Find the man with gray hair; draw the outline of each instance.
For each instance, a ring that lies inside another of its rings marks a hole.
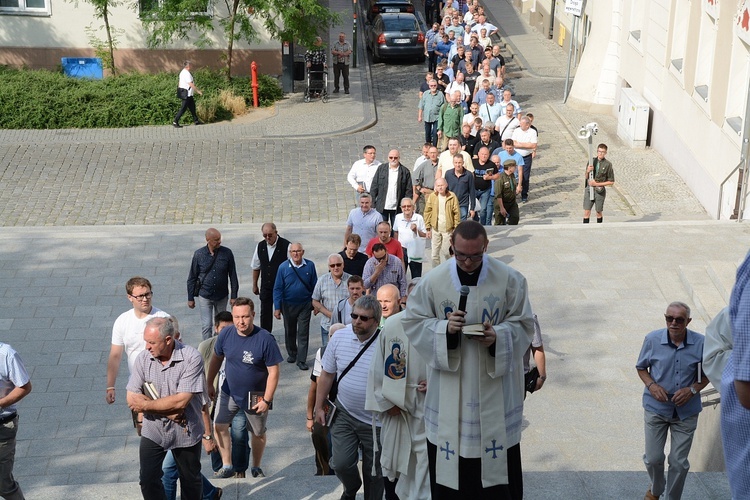
[[[349,296],[347,285],[347,280],[352,276],[344,272],[344,264],[343,257],[339,254],[335,253],[328,256],[328,263],[329,273],[323,275],[318,279],[312,294],[312,303],[315,314],[321,313],[321,336],[322,346],[324,347],[328,344],[329,332],[329,328],[332,322],[332,315],[338,303]]]
[[[301,243],[297,242],[290,245],[290,259],[279,268],[277,275],[273,293],[274,305],[274,316],[280,320],[283,313],[286,347],[288,355],[287,362],[292,363],[296,362],[299,370],[308,370],[307,361],[309,337],[309,326],[312,309],[312,295],[317,279],[316,269],[313,262],[303,258],[304,250]]]
[[[143,335],[145,350],[136,357],[127,388],[127,401],[130,409],[144,415],[140,446],[140,479],[141,491],[144,498],[165,498],[165,492],[161,479],[163,461],[167,451],[171,450],[180,471],[182,498],[189,500],[198,500],[202,499],[201,468],[201,441],[212,433],[206,431],[202,417],[203,395],[205,387],[203,360],[198,350],[175,339],[175,324],[167,318],[157,318],[147,320]]]
[[[529,181],[533,159],[536,154],[537,144],[538,140],[536,131],[530,127],[531,123],[530,119],[525,116],[519,119],[520,123],[519,127],[514,130],[511,138],[513,139],[515,150],[523,157],[523,171],[521,175],[521,184],[522,188],[521,193],[522,201],[527,203],[529,188]]]
[[[359,488],[364,482],[364,499],[369,500],[381,500],[384,492],[379,453],[375,451],[375,439],[379,439],[379,425],[373,436],[372,412],[365,410],[366,388],[371,358],[375,352],[381,314],[381,307],[374,295],[364,295],[355,302],[351,315],[353,322],[337,332],[330,341],[322,360],[322,370],[317,382],[315,409],[315,421],[322,426],[326,424],[326,404],[335,376],[338,380],[338,392],[334,403],[337,408],[330,430],[334,455],[331,460],[333,469],[344,487],[343,500],[354,499]],[[362,450],[362,479],[358,466],[360,446]]]
[[[653,331],[646,336],[636,364],[638,375],[645,386],[642,399],[644,410],[645,434],[645,452],[643,458],[651,484],[645,495],[645,500],[655,500],[665,493],[667,499],[680,499],[689,468],[688,457],[702,407],[700,393],[709,381],[701,369],[704,341],[704,336],[687,328],[691,320],[689,307],[681,302],[671,302],[665,312],[666,328]],[[668,475],[665,483],[664,470],[664,450],[668,431],[671,438]]]

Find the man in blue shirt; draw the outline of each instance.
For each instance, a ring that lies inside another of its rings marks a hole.
[[[260,465],[266,442],[266,419],[278,384],[279,374],[279,365],[283,359],[275,338],[268,332],[252,324],[255,316],[254,303],[249,298],[239,297],[235,302],[232,311],[234,325],[224,328],[217,338],[207,377],[209,397],[214,398],[217,394],[214,381],[225,359],[225,381],[218,393],[214,428],[218,447],[222,457],[223,467],[214,476],[220,478],[231,478],[234,474],[230,444],[229,425],[238,411],[243,410],[247,419],[247,426],[251,433],[252,464],[251,473],[253,477],[265,477]],[[255,393],[257,402],[253,405],[250,393]]]
[[[750,258],[750,253],[738,270],[736,282],[730,299],[729,310],[733,340],[733,348],[721,378],[721,429],[727,473],[733,499],[750,498],[750,433]]]
[[[278,320],[283,316],[286,349],[288,354],[287,362],[292,363],[296,362],[299,370],[308,370],[307,361],[309,334],[309,326],[312,309],[312,295],[318,279],[314,262],[303,258],[304,250],[301,243],[297,242],[290,245],[290,259],[280,266],[275,282],[273,295],[274,301],[274,315]]]
[[[197,298],[200,312],[202,329],[202,340],[212,337],[213,317],[220,312],[227,310],[228,289],[231,281],[231,305],[238,295],[239,286],[233,253],[229,248],[221,246],[221,234],[216,228],[209,228],[205,234],[207,245],[195,251],[192,261],[187,281],[188,307],[193,310]]]
[[[699,393],[707,385],[708,380],[701,370],[704,336],[686,328],[691,320],[689,307],[681,302],[673,302],[668,306],[665,316],[667,327],[650,333],[645,338],[636,366],[640,378],[645,385],[642,401],[644,409],[645,433],[645,448],[644,461],[652,485],[645,495],[645,500],[657,500],[665,491],[667,499],[680,499],[689,468],[688,456],[702,406]],[[664,450],[668,430],[671,437],[668,474],[666,482],[664,475]]]
[[[455,194],[459,201],[460,217],[462,221],[468,218],[474,218],[475,214],[475,203],[476,197],[473,174],[465,170],[464,159],[459,153],[453,157],[453,162],[454,168],[446,172],[444,176],[448,184],[448,189]]]

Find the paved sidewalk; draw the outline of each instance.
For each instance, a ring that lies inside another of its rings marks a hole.
[[[529,281],[530,297],[543,328],[549,380],[542,391],[528,398],[524,416],[528,423],[522,442],[528,498],[635,498],[645,490],[648,482],[641,460],[643,443],[640,398],[642,387],[633,367],[644,334],[660,326],[664,305],[675,298],[694,304],[683,280],[685,266],[713,270],[718,287],[731,288],[735,266],[744,256],[750,236],[750,227],[725,221],[618,223],[588,226],[577,224],[535,225],[491,229],[490,253],[522,272]],[[7,228],[0,233],[0,286],[4,297],[0,312],[0,337],[21,352],[31,372],[35,390],[19,406],[21,421],[15,472],[30,499],[69,498],[137,498],[138,443],[124,400],[127,369],[123,362],[117,382],[117,401],[112,406],[104,403],[104,377],[113,318],[130,307],[124,292],[124,282],[134,274],[143,274],[154,282],[155,305],[179,317],[186,342],[197,345],[200,329],[198,312],[186,308],[184,288],[191,252],[203,244],[202,227],[170,225],[82,228]],[[268,446],[262,465],[268,478],[216,481],[228,489],[229,498],[242,498],[253,492],[268,499],[339,498],[340,488],[335,478],[314,478],[313,450],[304,426],[304,408],[310,374],[283,362],[275,408],[270,416]],[[304,242],[307,257],[319,264],[338,247],[339,232],[324,224],[280,225],[281,235]],[[249,259],[260,235],[260,224],[220,226],[226,244],[238,259],[240,294],[251,295]],[[691,474],[685,499],[728,498],[723,474]],[[693,327],[702,332],[708,319],[695,309]],[[721,253],[700,242],[722,241]],[[312,334],[310,361],[321,340]],[[283,343],[283,328],[278,321],[273,334]],[[693,471],[701,470],[698,462],[693,460]],[[315,318],[310,331],[318,332]]]

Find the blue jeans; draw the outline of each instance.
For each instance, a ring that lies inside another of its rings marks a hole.
[[[162,466],[163,475],[162,480],[167,500],[176,500],[177,481],[179,476],[177,465],[172,452],[168,451],[164,459]],[[202,496],[203,500],[212,500],[217,490],[206,477],[201,474],[202,486]]]
[[[226,296],[222,299],[218,300],[212,300],[202,297],[197,297],[196,300],[198,304],[201,319],[202,333],[202,339],[205,340],[209,339],[213,334],[213,330],[214,316],[219,312],[227,311],[228,296]]]
[[[468,217],[469,209],[468,211],[468,206],[459,206],[460,214],[460,220],[463,221],[467,219]]]
[[[482,207],[479,216],[479,222],[483,225],[487,226],[492,224],[493,214],[493,210],[491,192],[491,188],[484,190],[477,190],[476,194],[480,201]]]
[[[431,122],[424,121],[425,138],[425,142],[429,142],[433,145],[437,146],[437,127],[438,123],[437,121]]]
[[[247,427],[247,420],[244,412],[237,412],[230,425],[232,462],[235,472],[244,472],[249,468],[250,460],[250,452],[249,437]]]
[[[329,339],[329,330],[327,330],[322,327],[321,328],[321,345],[322,347],[326,347],[328,343]]]

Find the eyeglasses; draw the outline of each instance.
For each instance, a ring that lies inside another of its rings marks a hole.
[[[398,159],[401,157],[397,156],[389,156],[388,159]]]
[[[682,317],[678,317],[670,316],[665,314],[665,319],[668,324],[670,324],[675,321],[678,325],[682,325],[686,322],[686,318]]]
[[[370,320],[374,318],[375,317],[371,316],[359,315],[355,313],[351,313],[350,315],[353,320],[355,320],[359,319],[364,322],[370,321]]]
[[[337,263],[333,264],[329,264],[329,268],[341,267],[344,265],[341,263]]]
[[[276,233],[263,233],[262,237],[263,236],[265,238],[269,238],[273,237]]]
[[[473,262],[478,262],[482,260],[484,253],[476,254],[468,255],[470,254],[464,254],[455,250],[454,247],[454,256],[457,261],[464,261],[469,260]]]
[[[290,250],[290,253],[299,253],[303,252],[303,250]]]
[[[410,204],[408,205],[403,205],[399,206],[403,209],[404,208],[411,208],[414,206]]]
[[[134,299],[140,301],[147,300],[151,299],[153,295],[153,292],[147,292],[147,293],[136,296],[132,295],[129,296],[133,298]]]

